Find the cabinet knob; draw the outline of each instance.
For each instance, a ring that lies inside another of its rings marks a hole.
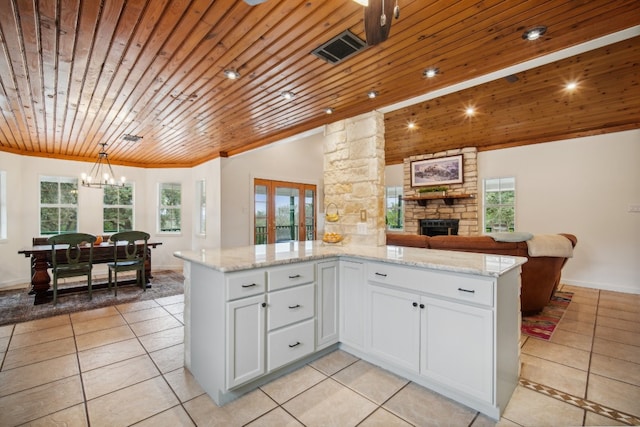
[[[260,305],[263,307],[266,307],[266,302],[264,302]]]
[[[424,309],[425,307],[425,305],[423,304],[421,304],[419,305],[421,309]]]
[[[418,305],[418,303],[417,302],[413,302],[412,305],[413,307],[417,307]]]

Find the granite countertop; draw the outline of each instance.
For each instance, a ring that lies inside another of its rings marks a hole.
[[[525,263],[528,259],[519,257],[452,251],[394,246],[364,246],[351,244],[337,245],[327,244],[321,241],[302,241],[240,247],[224,249],[211,249],[180,251],[174,252],[175,257],[223,272],[231,272],[286,264],[303,261],[310,261],[336,257],[346,257],[369,261],[376,261],[454,272],[497,277]]]

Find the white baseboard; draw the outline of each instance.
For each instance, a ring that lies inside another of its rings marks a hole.
[[[567,279],[561,278],[561,283],[574,286],[588,288],[592,289],[605,290],[615,292],[634,294],[640,294],[640,287],[622,286],[612,284],[608,283],[599,283],[583,281]]]

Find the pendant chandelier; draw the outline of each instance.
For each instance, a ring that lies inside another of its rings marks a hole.
[[[106,152],[106,143],[99,143],[102,147],[98,155],[98,158],[96,162],[93,166],[89,174],[83,173],[81,175],[81,185],[90,188],[101,188],[111,186],[125,186],[125,177],[123,176],[117,181]]]

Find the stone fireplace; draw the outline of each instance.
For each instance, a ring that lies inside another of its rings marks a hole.
[[[473,147],[437,153],[410,157],[404,160],[403,169],[404,176],[403,191],[405,199],[404,209],[405,213],[405,233],[424,234],[421,221],[425,220],[436,221],[454,221],[449,224],[457,223],[456,233],[460,235],[478,235],[480,231],[478,220],[478,198],[477,150]],[[417,187],[411,187],[411,162],[455,155],[463,155],[463,183],[447,185],[448,189],[443,196],[432,196],[427,193],[419,193]],[[437,231],[442,234],[452,234],[453,226],[449,225],[440,225]]]

